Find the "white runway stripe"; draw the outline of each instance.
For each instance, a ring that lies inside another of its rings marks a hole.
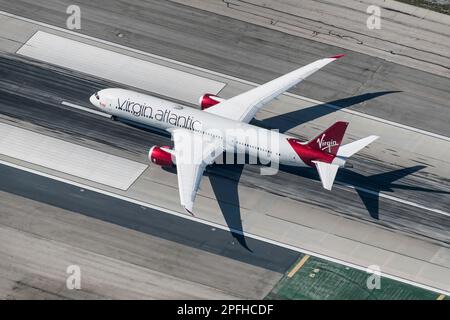
[[[69,107],[84,111],[98,115],[103,117],[110,118],[112,116],[106,113],[102,112],[89,108],[77,105],[69,102],[63,101],[62,100],[61,104]]]
[[[335,184],[345,187],[361,191],[370,194],[394,201],[425,210],[433,212],[450,217],[450,213],[437,209],[430,208],[423,205],[406,200],[383,193],[360,187],[338,182]],[[346,189],[344,188],[340,188],[344,190]]]

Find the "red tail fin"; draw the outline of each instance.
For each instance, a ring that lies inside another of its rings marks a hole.
[[[333,155],[336,155],[343,138],[345,132],[348,125],[348,122],[339,121],[334,124],[322,133],[315,138],[310,141],[307,145],[311,148],[316,150],[320,150]]]

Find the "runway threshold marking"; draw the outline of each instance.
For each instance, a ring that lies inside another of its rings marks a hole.
[[[310,257],[309,255],[305,255],[290,272],[289,272],[287,276],[288,278],[292,278],[295,274],[296,273],[301,269]]]
[[[132,52],[171,63],[214,75],[253,86],[259,86],[260,84],[249,81],[228,75],[203,68],[178,61],[153,54],[136,49],[128,47],[112,42],[90,36],[38,21],[13,14],[4,11],[0,11],[0,15],[2,15],[37,25],[69,34],[86,39]],[[429,136],[450,142],[450,137],[448,137],[424,130],[373,116],[349,109],[343,109],[327,103],[326,105],[337,110],[383,123],[397,127]],[[316,104],[324,104],[323,102],[302,96],[289,93],[285,93],[285,95],[295,98],[299,98]]]
[[[70,102],[62,101],[61,104],[72,108],[84,111],[98,115],[103,117],[110,118],[111,118],[111,115],[96,110],[71,103]]]
[[[437,298],[436,300],[444,300],[445,296],[444,294],[440,294]]]
[[[158,206],[111,192],[87,185],[42,172],[34,169],[29,168],[2,160],[0,160],[0,164],[14,168],[71,185],[125,201],[149,208],[185,219],[200,223],[216,228],[237,234],[278,246],[285,248],[301,253],[319,258],[327,261],[337,263],[352,268],[367,272],[367,267],[359,265],[322,254],[309,250],[298,247],[254,234],[246,232],[245,233],[241,230],[230,228],[227,226],[216,223],[189,215],[185,213],[181,213],[170,209]],[[450,292],[427,285],[393,275],[380,272],[380,276],[387,278],[441,294],[448,296],[450,296]]]

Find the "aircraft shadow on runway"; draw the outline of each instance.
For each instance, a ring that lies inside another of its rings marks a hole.
[[[251,251],[246,242],[245,235],[242,225],[242,221],[238,191],[239,181],[245,165],[226,165],[227,169],[223,168],[224,165],[215,165],[205,171],[205,175],[209,176],[210,182],[214,193],[228,227],[231,231],[232,236],[247,250]],[[266,128],[276,128],[282,133],[299,125],[362,102],[388,94],[395,93],[401,91],[380,91],[382,92],[367,93],[360,95],[337,100],[330,102],[294,111],[289,113],[276,116],[261,121],[253,119],[251,123],[258,126]],[[360,197],[369,209],[369,214],[378,217],[378,201],[375,207],[373,198],[379,198],[372,196],[371,201],[374,203],[369,203],[369,197],[365,194]],[[318,179],[316,172],[308,168],[300,174],[315,179]],[[234,176],[232,177],[228,176],[224,179],[223,174]],[[164,170],[170,171],[168,168]]]
[[[231,234],[238,242],[241,245],[250,252],[253,252],[248,246],[245,238],[242,224],[242,220],[238,190],[239,181],[245,165],[232,165],[226,169],[227,178],[222,177],[216,173],[222,169],[222,167],[227,165],[214,165],[211,171],[207,171],[212,188],[221,210],[227,225],[231,232]]]
[[[269,129],[278,129],[281,134],[297,126],[337,111],[384,95],[401,92],[402,91],[381,91],[379,92],[366,93],[356,96],[349,97],[305,108],[282,114],[262,120],[252,119],[251,124]]]
[[[380,91],[382,92],[367,93],[360,95],[313,106],[277,116],[272,117],[261,121],[253,119],[251,124],[266,128],[276,128],[281,132],[285,132],[303,123],[319,118],[323,116],[365,101],[388,94],[395,93],[401,91]],[[209,175],[211,185],[225,220],[234,238],[245,248],[250,251],[246,243],[242,222],[238,192],[238,186],[241,175],[245,165],[234,165],[233,171],[234,179],[224,179],[214,174]]]
[[[356,192],[360,198],[370,216],[374,219],[380,220],[380,212],[379,204],[380,192],[386,192],[395,193],[395,191],[400,189],[420,192],[424,192],[444,194],[450,194],[450,192],[405,184],[396,183],[394,182],[426,168],[423,164],[411,167],[399,169],[369,176],[365,176],[361,174],[348,169],[342,169],[338,172],[337,181],[354,187]],[[280,166],[281,171],[292,173],[310,179],[320,181],[318,173],[308,168],[304,168],[285,166]]]
[[[370,216],[374,219],[379,220],[379,196],[380,192],[390,192],[395,193],[395,189],[409,190],[413,191],[450,194],[449,192],[422,187],[396,183],[394,182],[412,174],[417,172],[427,167],[422,165],[418,165],[412,167],[404,168],[369,176],[365,176],[356,172],[344,168],[339,174],[339,181],[354,186],[356,191]],[[206,173],[209,177],[212,188],[228,227],[231,231],[231,235],[247,250],[252,251],[247,245],[243,229],[238,190],[239,181],[245,165],[213,165]],[[289,172],[310,179],[319,181],[318,173],[310,168],[304,168],[285,166],[280,166],[281,171]]]
[[[206,169],[204,175],[209,177],[210,183],[220,208],[231,234],[241,246],[251,252],[253,251],[248,247],[243,230],[238,189],[239,181],[243,171],[244,165],[230,164],[231,165],[219,164],[215,164]],[[176,167],[163,167],[164,171],[176,174]]]
[[[379,218],[379,196],[380,192],[388,192],[395,193],[395,189],[407,190],[421,192],[446,194],[450,194],[450,192],[422,187],[396,183],[394,182],[409,175],[417,172],[427,167],[423,165],[418,165],[412,167],[404,168],[369,176],[366,176],[346,169],[342,170],[339,177],[341,181],[351,181],[355,189],[371,217],[378,220]],[[372,192],[368,192],[363,189],[369,189]]]

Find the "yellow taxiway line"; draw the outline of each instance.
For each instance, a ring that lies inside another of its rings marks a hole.
[[[297,264],[288,274],[287,277],[289,278],[293,277],[296,272],[303,266],[310,257],[309,255],[305,255]]]

